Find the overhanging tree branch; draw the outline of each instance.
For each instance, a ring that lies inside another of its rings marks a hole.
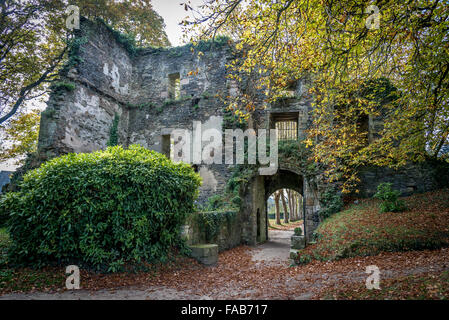
[[[19,108],[30,93],[30,92],[44,82],[48,77],[52,73],[53,73],[56,68],[62,60],[67,50],[67,45],[62,51],[55,59],[52,65],[35,81],[28,85],[24,87],[20,90],[18,98],[14,104],[11,110],[4,116],[0,118],[0,125],[6,121],[10,118],[17,112]]]

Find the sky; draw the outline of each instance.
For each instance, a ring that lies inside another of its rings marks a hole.
[[[188,2],[188,0],[153,0],[152,3],[155,10],[164,20],[166,26],[165,30],[170,41],[173,46],[177,46],[182,45],[182,28],[178,24],[187,16],[192,13],[184,10],[184,6],[181,6],[180,3]],[[193,8],[204,3],[204,0],[190,0],[190,4]]]

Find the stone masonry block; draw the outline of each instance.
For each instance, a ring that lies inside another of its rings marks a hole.
[[[290,256],[288,257],[292,260],[296,259],[297,255],[299,250],[295,249],[291,249],[290,252]]]
[[[294,249],[301,249],[305,248],[305,237],[303,236],[292,236],[291,239],[291,248]]]
[[[208,265],[213,265],[217,263],[218,261],[218,245],[216,244],[201,244],[197,245],[194,245],[190,246],[192,253],[191,251],[191,256],[198,261],[203,264]]]

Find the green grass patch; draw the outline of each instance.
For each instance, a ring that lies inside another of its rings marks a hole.
[[[414,250],[434,249],[449,246],[449,189],[444,189],[403,198],[409,210],[402,212],[391,212],[381,213],[379,209],[379,201],[370,199],[362,200],[360,204],[351,206],[323,221],[316,231],[316,242],[298,253],[297,263],[304,264],[313,260],[328,261],[351,257],[376,255],[382,252],[390,252]]]
[[[288,223],[284,223],[282,219],[281,222],[281,224],[276,224],[276,219],[269,219],[269,224],[270,222],[269,229],[278,230],[292,230],[301,225],[302,225],[303,221],[302,220],[298,220],[293,222],[291,221]]]

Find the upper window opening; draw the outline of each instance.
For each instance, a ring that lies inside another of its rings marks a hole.
[[[175,100],[180,98],[180,74],[178,73],[172,73],[174,74],[169,74],[169,96],[171,99],[175,99]]]
[[[278,121],[275,123],[275,127],[278,131],[278,140],[297,140],[298,136],[297,127],[297,121],[290,120],[288,121]]]
[[[298,140],[298,122],[299,112],[285,112],[283,113],[272,113],[271,116],[272,125],[269,127],[277,129],[278,133],[278,140]]]

